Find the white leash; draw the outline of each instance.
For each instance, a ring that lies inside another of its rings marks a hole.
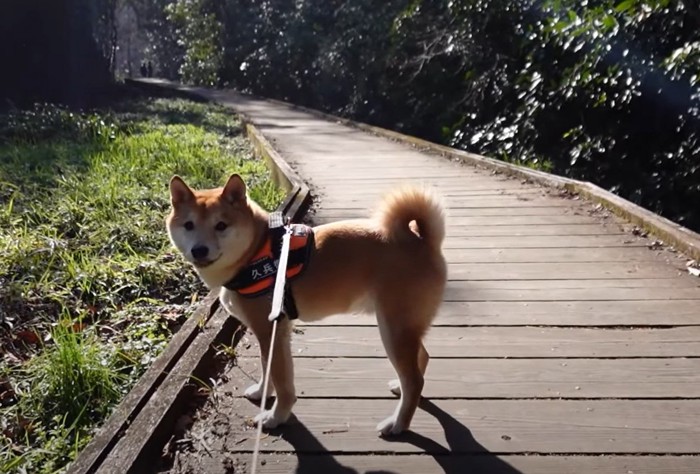
[[[261,415],[265,410],[268,389],[276,336],[278,319],[282,311],[282,307],[284,296],[284,291],[289,250],[292,229],[288,226],[282,238],[282,244],[273,293],[272,306],[268,318],[272,323],[272,331],[266,367],[263,382],[263,390],[260,407]],[[251,474],[256,474],[262,433],[262,417],[258,423],[255,445],[253,455]]]

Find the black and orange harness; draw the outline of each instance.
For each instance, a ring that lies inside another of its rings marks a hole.
[[[256,297],[271,292],[274,287],[282,244],[282,238],[286,231],[286,227],[270,225],[267,238],[262,246],[245,267],[223,286],[245,297]],[[315,246],[313,229],[307,225],[299,224],[288,224],[291,229],[290,248],[288,258],[286,274],[287,283],[291,281],[303,273],[308,266],[311,254]],[[299,315],[290,285],[286,283],[284,293],[283,312],[291,319],[296,319]]]

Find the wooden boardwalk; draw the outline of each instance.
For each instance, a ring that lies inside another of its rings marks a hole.
[[[559,196],[558,192],[419,152],[413,148],[281,105],[218,91],[208,95],[246,114],[308,183],[319,200],[313,222],[366,216],[383,191],[408,180],[433,187],[444,196],[449,211],[445,253],[449,263],[449,281],[443,306],[425,345],[433,357],[427,371],[425,398],[413,421],[412,433],[391,441],[377,438],[374,425],[392,411],[396,402],[386,387],[393,371],[384,355],[373,317],[349,315],[335,316],[318,324],[300,325],[293,344],[299,400],[295,408],[296,421],[264,439],[261,472],[350,473],[622,473],[700,473],[700,280],[686,274],[685,260],[632,233],[631,229],[586,201]],[[248,421],[258,408],[240,397],[243,389],[257,378],[257,346],[253,338],[245,338],[240,346],[239,366],[231,369],[189,431],[193,449],[178,452],[173,472],[248,472],[255,432]]]

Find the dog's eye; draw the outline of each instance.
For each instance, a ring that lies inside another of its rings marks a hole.
[[[194,229],[194,225],[192,221],[187,221],[186,223],[185,221],[184,228],[188,231],[190,231]]]
[[[227,228],[227,224],[223,222],[218,222],[215,227],[215,230],[218,231],[223,231]]]

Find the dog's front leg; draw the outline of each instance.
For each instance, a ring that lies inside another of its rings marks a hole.
[[[291,322],[284,317],[279,319],[272,360],[268,361],[271,365],[271,386],[275,386],[276,398],[272,408],[261,413],[255,418],[256,422],[262,420],[264,429],[272,429],[288,420],[296,400],[293,363],[291,349]],[[269,342],[265,345],[261,339],[260,346],[266,355],[269,348]],[[271,331],[268,337],[268,342],[271,337]]]
[[[260,348],[260,376],[258,382],[250,386],[245,390],[244,395],[247,399],[254,401],[261,401],[263,394],[263,388],[264,378],[267,368],[267,358],[269,351],[269,342],[270,335],[267,336],[268,339],[264,345],[258,337]],[[271,383],[267,394],[268,398],[272,396],[273,388]]]

